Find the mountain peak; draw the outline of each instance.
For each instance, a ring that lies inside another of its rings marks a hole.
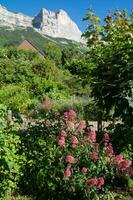
[[[67,12],[62,9],[56,12],[45,9],[47,8],[42,8],[40,12],[34,17],[32,17],[26,16],[20,13],[14,13],[9,11],[4,7],[1,4],[0,6],[0,26],[7,26],[15,28],[16,27],[24,27],[22,28],[30,27],[34,28],[37,31],[43,35],[47,35],[53,37],[64,38],[75,41],[82,42],[81,36],[82,34],[75,22],[71,19],[67,13]]]
[[[0,9],[6,10],[8,9],[0,4]]]

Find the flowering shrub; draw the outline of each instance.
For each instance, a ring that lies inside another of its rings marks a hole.
[[[71,110],[62,115],[56,113],[47,115],[43,122],[37,124],[21,135],[21,138],[23,143],[22,148],[24,148],[27,153],[27,163],[25,167],[25,175],[22,180],[22,186],[28,189],[26,190],[39,195],[39,196],[43,194],[47,199],[76,199],[74,198],[83,199],[104,199],[104,195],[110,191],[117,183],[117,179],[122,180],[121,184],[127,181],[132,174],[132,170],[131,161],[128,159],[124,159],[122,155],[115,155],[111,141],[108,133],[105,133],[101,142],[97,144],[97,135],[95,131],[89,129],[86,125],[85,121],[78,121],[76,113]]]

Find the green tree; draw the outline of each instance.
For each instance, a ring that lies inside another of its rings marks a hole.
[[[44,47],[44,53],[46,58],[55,62],[55,64],[59,67],[61,64],[61,58],[62,54],[61,50],[56,43],[52,42],[48,42]]]
[[[91,12],[87,15],[85,19],[89,21],[88,27],[84,35],[86,36],[88,44],[90,48],[89,57],[91,57],[91,61],[95,64],[93,69],[91,70],[92,80],[91,87],[92,85],[92,95],[96,98],[99,109],[99,123],[103,118],[104,113],[107,117],[111,117],[120,119],[128,125],[132,126],[133,120],[133,107],[129,103],[129,99],[132,99],[133,66],[133,15],[132,12],[130,17],[124,9],[121,13],[117,10],[112,14],[107,16],[104,20],[105,24],[101,25],[100,20]]]

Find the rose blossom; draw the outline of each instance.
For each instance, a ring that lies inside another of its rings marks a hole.
[[[66,177],[70,177],[71,176],[71,172],[70,167],[67,167],[66,171],[65,169],[65,175]]]
[[[61,139],[59,140],[58,141],[58,145],[60,146],[64,146],[65,144],[65,140]]]
[[[66,131],[62,130],[60,134],[61,136],[62,137],[66,137],[67,135]]]
[[[72,136],[71,139],[71,143],[74,144],[78,144],[78,140],[76,136]]]
[[[88,170],[86,167],[83,167],[81,171],[82,171],[83,174],[86,174]]]
[[[69,163],[74,164],[76,161],[74,157],[70,155],[68,155],[67,157],[66,155],[65,162]]]
[[[97,152],[92,152],[91,157],[93,160],[98,160],[99,159],[98,154]]]
[[[103,138],[103,139],[105,142],[109,142],[110,138],[108,133],[104,133]]]

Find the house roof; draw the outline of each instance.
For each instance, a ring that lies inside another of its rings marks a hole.
[[[43,56],[44,56],[44,53],[40,50],[28,40],[26,39],[24,40],[18,45],[18,49],[26,49],[31,50],[38,53]]]

